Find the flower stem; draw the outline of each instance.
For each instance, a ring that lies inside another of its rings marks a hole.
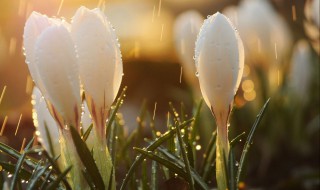
[[[61,155],[64,169],[70,166],[71,165],[73,166],[70,172],[67,177],[69,183],[73,190],[74,189],[85,189],[83,190],[89,189],[89,187],[87,183],[82,174],[83,165],[76,151],[76,149],[71,135],[70,130],[64,129],[60,129],[60,141]]]

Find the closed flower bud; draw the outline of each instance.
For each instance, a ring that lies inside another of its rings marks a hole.
[[[309,45],[307,41],[303,40],[299,40],[301,41],[298,41],[294,48],[291,64],[291,71],[289,81],[289,86],[292,91],[297,98],[303,103],[307,102],[308,98],[309,90],[311,80],[312,70],[311,64],[312,62],[311,53],[312,53]]]
[[[229,153],[228,132],[228,120],[232,107],[234,95],[235,95],[242,77],[244,64],[244,52],[242,42],[237,32],[228,18],[218,12],[205,20],[197,39],[196,44],[195,51],[196,65],[202,94],[206,103],[211,109],[215,117],[217,126],[217,138],[216,145],[217,149],[216,164],[216,174],[218,185],[218,189],[227,189],[228,185],[227,176],[227,167]]]
[[[197,79],[195,74],[196,70],[194,63],[194,51],[196,39],[204,19],[201,14],[196,11],[192,10],[183,13],[179,15],[175,22],[174,30],[175,38],[175,45],[179,59],[182,65],[183,71],[183,75],[189,84],[194,90],[198,90],[199,86],[199,83]]]
[[[283,60],[288,54],[292,43],[291,34],[288,26],[285,21],[273,8],[268,1],[262,0],[244,0],[239,6],[237,12],[237,22],[240,35],[243,41],[244,45],[246,49],[248,61],[252,62],[257,63],[265,69],[267,69],[274,64]]]
[[[84,88],[87,103],[94,123],[97,128],[96,129],[103,139],[105,138],[105,124],[109,110],[118,92],[121,83],[123,72],[121,54],[119,47],[118,41],[113,28],[103,13],[98,9],[90,10],[84,7],[80,7],[77,11],[72,20],[72,27],[71,31],[76,47],[78,58],[80,78]]]
[[[78,70],[76,60],[76,55],[73,42],[69,33],[69,25],[64,21],[57,19],[51,19],[44,15],[34,12],[33,12],[27,21],[24,30],[24,45],[28,67],[33,79],[46,99],[51,113],[58,122],[60,127],[64,127],[66,125],[71,125],[75,127],[79,127],[80,117],[80,92]]]
[[[226,122],[234,96],[240,83],[242,77],[244,60],[244,54],[242,42],[237,32],[233,27],[229,20],[223,15],[219,13],[217,13],[205,20],[197,39],[195,51],[197,68],[201,91],[206,103],[213,111],[217,119],[223,116],[223,122]]]

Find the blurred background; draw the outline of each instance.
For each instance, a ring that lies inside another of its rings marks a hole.
[[[122,86],[128,86],[127,95],[121,110],[129,132],[136,128],[136,119],[143,102],[147,102],[147,108],[152,114],[156,104],[156,127],[161,131],[165,130],[166,116],[169,109],[168,101],[178,108],[182,102],[190,116],[194,105],[199,102],[201,95],[197,80],[193,63],[193,52],[196,35],[204,19],[218,11],[228,16],[238,30],[244,43],[246,59],[243,78],[234,101],[235,106],[231,118],[230,139],[245,131],[249,131],[257,114],[267,99],[271,98],[270,105],[260,127],[257,131],[252,148],[249,154],[246,182],[247,186],[268,189],[318,189],[320,185],[319,170],[319,140],[320,119],[319,114],[319,80],[319,0],[204,0],[43,0],[0,0],[0,141],[19,149],[24,138],[30,140],[35,132],[32,120],[31,96],[33,83],[30,77],[23,53],[22,43],[24,23],[33,10],[49,16],[64,17],[68,22],[81,4],[90,8],[99,7],[103,9],[115,29],[120,41],[124,67]],[[210,115],[208,108],[204,105],[202,117],[203,121],[199,130],[202,143],[206,144],[211,133],[215,129],[214,119]]]

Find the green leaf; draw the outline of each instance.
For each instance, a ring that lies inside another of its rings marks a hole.
[[[16,189],[16,186],[19,181],[20,184],[20,180],[19,176],[20,170],[24,161],[25,157],[26,157],[26,153],[24,152],[18,160],[16,166],[15,171],[14,171],[11,183],[10,190],[12,190]]]
[[[147,170],[147,161],[144,159],[142,163],[142,189],[144,190],[148,190],[149,188],[148,184],[146,183],[148,183]]]
[[[56,180],[52,181],[46,190],[54,190],[58,188],[60,183],[65,177],[71,169],[73,167],[71,166],[70,166],[58,176]]]
[[[229,184],[230,190],[237,190],[236,180],[235,175],[235,160],[233,152],[233,148],[230,148],[229,157],[228,161],[229,159],[228,167],[229,173],[228,171],[229,175],[228,177],[229,179]]]
[[[146,156],[141,154],[142,155],[137,156],[136,159],[129,169],[129,170],[120,188],[122,190],[125,188],[130,179],[134,172],[141,163],[142,161]],[[158,147],[164,142],[171,138],[175,134],[175,130],[171,130],[167,132],[160,137],[146,148],[147,151],[152,151],[156,149]],[[181,129],[184,128],[191,123],[194,119],[191,119],[184,122],[179,126]]]
[[[91,190],[95,190],[95,187],[93,182],[90,176],[87,172],[86,170],[82,170],[82,173],[88,184]]]
[[[93,124],[91,124],[85,132],[82,137],[83,141],[86,141],[90,134],[92,130],[93,126]]]
[[[144,155],[150,159],[155,161],[162,165],[163,165],[168,168],[173,172],[177,174],[186,180],[188,179],[188,175],[184,170],[183,168],[185,167],[184,163],[177,158],[176,156],[166,151],[166,153],[170,155],[171,159],[173,157],[178,160],[180,161],[177,162],[171,161],[163,158],[157,155],[156,155],[150,151],[146,151],[142,149],[136,148],[133,149]],[[202,189],[208,190],[209,188],[206,183],[204,183],[199,175],[192,169],[191,170],[192,176]]]
[[[230,144],[230,148],[234,147],[237,143],[241,141],[241,139],[245,134],[245,132],[242,133],[237,136],[232,140],[231,140]]]
[[[213,163],[215,150],[216,149],[215,146],[216,136],[216,132],[217,131],[213,132],[208,145],[204,154],[204,160],[202,166],[200,170],[200,173],[204,179],[208,176],[210,165]]]
[[[76,148],[76,150],[81,160],[92,180],[95,185],[96,188],[100,189],[104,189],[105,187],[103,181],[103,180],[92,156],[90,151],[86,145],[86,143],[82,140],[80,136],[74,127],[70,127],[70,132]]]
[[[262,118],[269,103],[270,99],[271,98],[269,98],[264,105],[257,116],[252,128],[251,129],[248,136],[244,146],[244,148],[241,155],[238,169],[237,174],[236,181],[238,185],[239,182],[241,177],[242,169],[244,163],[246,158],[247,153],[252,142],[253,137],[254,133]]]
[[[30,178],[27,189],[33,190],[31,189],[36,189],[36,186],[38,181],[47,170],[50,166],[50,165],[45,166],[47,167],[43,167],[35,171],[34,172],[35,176],[34,174],[32,178]]]
[[[176,130],[179,143],[181,150],[182,156],[185,164],[185,168],[187,175],[187,180],[189,184],[189,188],[190,186],[191,190],[194,190],[194,183],[193,178],[192,178],[190,169],[191,167],[189,163],[188,157],[186,151],[185,144],[182,139],[181,134],[181,133],[180,129],[178,125],[176,125]],[[192,155],[192,152],[191,153]]]
[[[0,160],[0,165],[4,171],[6,171],[12,174],[14,173],[16,166],[16,164],[13,165],[13,164],[2,162]],[[32,174],[30,172],[23,168],[20,169],[19,177],[24,180],[28,180],[31,176]]]
[[[109,179],[108,190],[112,190],[113,184],[113,180],[114,182],[113,178],[114,172],[114,166],[112,166],[110,178]]]
[[[56,162],[60,157],[60,155],[56,156],[55,158],[51,158],[49,154],[47,153],[49,152],[44,151],[44,154],[46,158],[47,158],[56,174],[59,175],[61,174],[61,171],[56,163]],[[63,179],[62,181],[64,185],[67,190],[71,190],[71,188],[69,184],[66,179]]]
[[[53,170],[50,170],[46,175],[42,184],[40,187],[40,189],[45,189],[47,183],[49,179],[51,174],[52,174]]]
[[[125,94],[127,87],[124,87],[118,99],[117,100],[116,104],[108,120],[108,122],[106,128],[106,138],[108,138],[110,132],[111,126],[115,118],[116,114],[117,113],[119,108],[122,103],[125,96]]]
[[[183,162],[175,155],[171,153],[165,149],[161,147],[158,147],[157,150],[168,159],[178,166],[178,167],[182,168],[186,167],[185,166],[184,162]],[[191,168],[191,173],[193,178],[198,185],[203,189],[209,189],[209,188],[206,183],[205,183],[201,177],[195,170],[196,169]]]
[[[151,172],[151,188],[152,190],[156,190],[157,188],[157,163],[156,161],[152,161]]]
[[[5,153],[7,154],[13,158],[18,159],[21,157],[21,153],[20,153],[11,147],[7,145],[0,142],[0,150]],[[25,158],[25,163],[30,167],[33,169],[34,169],[37,164],[37,162],[33,159],[29,157],[28,156],[26,160]]]
[[[45,132],[46,137],[49,143],[49,151],[53,158],[54,156],[55,158],[55,154],[53,146],[51,137],[50,132],[48,129],[47,124],[48,123],[44,122]]]

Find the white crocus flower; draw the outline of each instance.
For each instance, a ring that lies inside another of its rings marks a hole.
[[[199,83],[197,79],[195,74],[196,70],[194,63],[194,51],[196,39],[204,19],[200,13],[194,10],[190,10],[185,12],[178,16],[175,22],[174,28],[175,40],[175,45],[179,59],[182,65],[183,71],[183,75],[191,87],[197,92],[199,88]]]
[[[39,88],[47,103],[50,112],[56,121],[59,128],[61,153],[65,168],[72,164],[76,166],[70,171],[70,184],[74,189],[87,188],[87,184],[81,173],[82,168],[82,164],[78,156],[68,128],[72,126],[79,130],[80,124],[80,112],[81,108],[80,95],[80,85],[76,54],[74,46],[69,30],[69,25],[65,21],[57,19],[50,19],[46,16],[34,12],[28,19],[24,31],[24,44],[26,57],[30,72],[36,84]]]
[[[32,112],[33,122],[36,128],[37,132],[37,136],[39,141],[43,146],[46,151],[53,157],[54,157],[60,154],[59,133],[59,127],[47,108],[47,105],[40,91],[37,87],[34,87],[32,95],[32,100],[33,110]]]
[[[75,43],[78,56],[78,61],[80,78],[84,88],[87,103],[98,135],[100,135],[101,140],[105,140],[105,125],[109,110],[119,90],[122,78],[123,72],[121,54],[116,36],[113,28],[103,13],[98,9],[90,10],[84,7],[80,7],[77,11],[72,20],[72,27],[71,32]]]
[[[84,89],[86,101],[93,120],[94,128],[94,154],[93,154],[100,172],[106,185],[110,184],[109,180],[111,175],[113,176],[113,180],[111,189],[115,189],[115,180],[114,175],[111,174],[112,162],[107,148],[106,147],[106,121],[112,104],[119,90],[122,79],[123,71],[121,54],[117,38],[113,28],[104,14],[98,9],[90,10],[84,7],[80,7],[75,14],[72,20],[72,24],[71,33],[76,46],[80,78]]]
[[[311,80],[312,70],[311,64],[312,62],[312,53],[309,45],[307,41],[303,40],[299,40],[301,41],[298,41],[294,48],[291,65],[291,70],[289,80],[289,86],[292,91],[299,100],[300,101],[304,103],[307,102],[309,89]]]
[[[76,55],[73,42],[69,33],[68,24],[64,21],[56,19],[50,19],[46,16],[33,12],[27,21],[24,31],[24,46],[29,70],[36,84],[48,102],[52,114],[59,123],[60,126],[71,125],[75,127],[79,127],[80,117],[80,88]]]
[[[218,12],[205,20],[202,26],[196,42],[195,53],[196,64],[201,91],[206,103],[211,109],[215,117],[217,125],[217,148],[216,167],[218,185],[218,189],[227,189],[227,176],[225,172],[227,167],[229,153],[228,132],[228,119],[232,108],[233,100],[241,80],[243,72],[244,62],[244,52],[242,42],[237,32],[228,18]]]
[[[292,42],[290,30],[285,21],[273,8],[268,1],[262,0],[244,0],[239,6],[237,11],[237,22],[240,35],[244,43],[244,45],[247,51],[247,57],[252,61],[260,64],[264,69],[268,69],[271,66],[277,62],[280,63],[288,54],[290,50]]]

